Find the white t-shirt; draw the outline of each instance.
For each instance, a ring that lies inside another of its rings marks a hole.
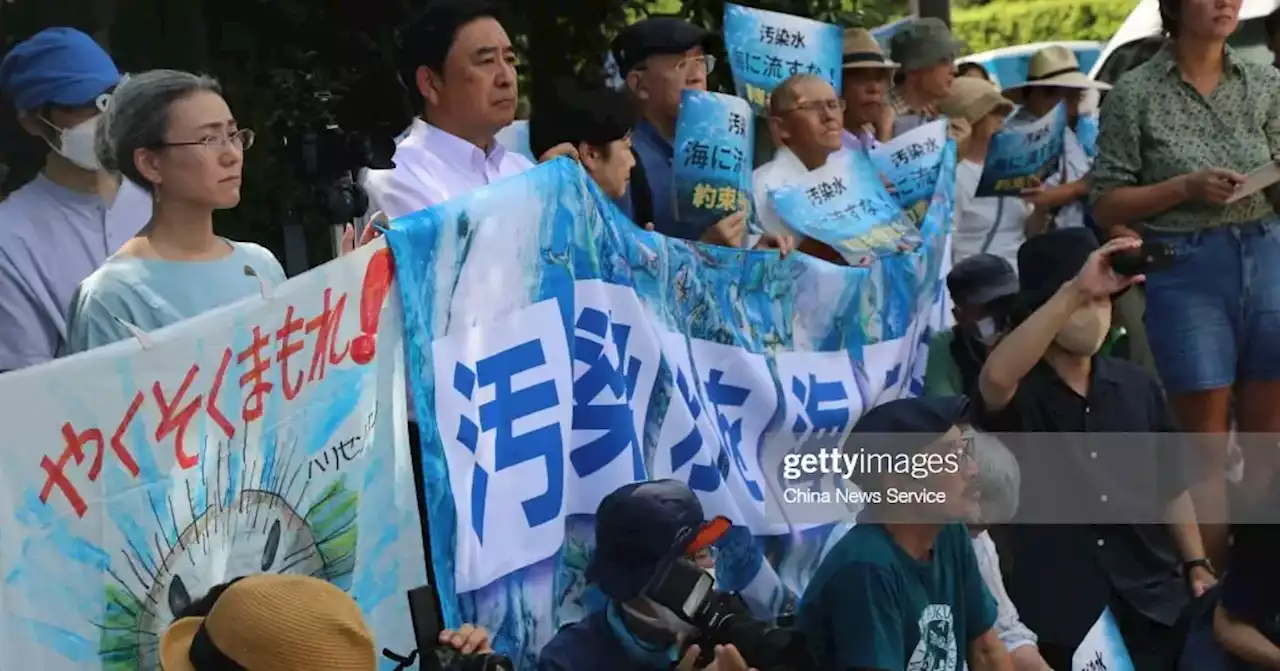
[[[984,251],[1004,258],[1017,268],[1017,251],[1026,238],[1025,229],[1027,220],[1034,208],[1018,197],[993,197],[979,198],[975,195],[983,168],[982,164],[963,159],[958,163],[956,171],[956,196],[953,238],[952,263],[957,263],[966,258]]]

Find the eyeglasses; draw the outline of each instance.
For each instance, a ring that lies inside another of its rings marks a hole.
[[[207,149],[221,151],[233,147],[245,152],[253,146],[255,138],[255,132],[249,129],[241,129],[227,134],[211,134],[197,141],[181,142],[165,142],[158,146],[163,147],[200,146]]]
[[[672,66],[671,70],[679,75],[686,76],[691,68],[700,69],[703,73],[708,75],[713,72],[717,61],[714,56],[705,54],[698,56],[684,59]],[[648,64],[642,64],[636,67],[636,69],[642,71],[651,69]]]
[[[830,112],[841,113],[846,110],[846,102],[842,99],[827,99],[829,100],[813,101],[798,104],[794,107],[783,112],[783,114],[798,111],[817,113],[825,110]]]

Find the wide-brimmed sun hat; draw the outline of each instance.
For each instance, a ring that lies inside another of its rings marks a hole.
[[[1026,89],[1033,87],[1047,87],[1106,91],[1112,88],[1109,84],[1091,79],[1081,71],[1078,60],[1073,51],[1066,47],[1058,45],[1053,45],[1041,49],[1034,53],[1029,62],[1027,81],[1004,89],[1005,96],[1019,103]]]
[[[893,62],[886,57],[879,43],[869,31],[861,28],[851,28],[845,30],[843,40],[843,69],[865,69],[894,70],[900,67],[898,63]]]

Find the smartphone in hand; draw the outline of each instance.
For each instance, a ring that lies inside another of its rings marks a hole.
[[[1171,267],[1176,262],[1176,254],[1172,246],[1167,243],[1155,241],[1146,241],[1140,249],[1116,254],[1111,257],[1111,267],[1117,274],[1125,276],[1133,276],[1163,271]]]

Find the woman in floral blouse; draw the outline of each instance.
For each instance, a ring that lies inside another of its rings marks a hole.
[[[1113,235],[1137,235],[1171,245],[1178,259],[1172,269],[1148,275],[1146,323],[1153,357],[1183,431],[1202,433],[1206,480],[1193,490],[1199,519],[1217,523],[1202,529],[1209,556],[1222,562],[1227,549],[1225,461],[1233,395],[1240,432],[1280,433],[1280,218],[1276,214],[1274,190],[1238,196],[1247,174],[1280,156],[1280,72],[1270,65],[1247,62],[1225,45],[1237,25],[1242,0],[1160,0],[1160,11],[1169,40],[1149,61],[1123,76],[1102,105],[1099,147],[1091,196],[1096,221]],[[1266,482],[1271,456],[1246,452],[1247,481]]]

